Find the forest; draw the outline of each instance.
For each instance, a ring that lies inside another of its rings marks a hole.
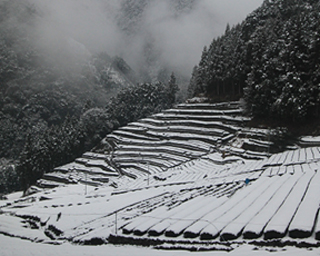
[[[7,193],[15,190],[26,189],[45,173],[50,171],[55,167],[71,161],[96,145],[105,135],[113,130],[130,122],[172,106],[178,89],[174,73],[166,83],[138,83],[135,73],[127,63],[120,56],[111,57],[106,52],[90,53],[77,42],[69,38],[59,37],[55,52],[36,42],[40,39],[36,29],[37,19],[41,18],[42,13],[33,5],[20,0],[6,0],[0,2],[0,146],[0,193]]]
[[[260,8],[250,14],[242,23],[232,27],[228,25],[225,32],[222,36],[215,38],[209,46],[204,47],[199,64],[194,68],[189,90],[189,96],[205,95],[214,100],[220,101],[234,99],[244,98],[247,111],[255,117],[263,118],[280,119],[294,123],[309,120],[319,116],[320,85],[320,3],[316,0],[265,0]]]

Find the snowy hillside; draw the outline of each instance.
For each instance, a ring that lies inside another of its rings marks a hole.
[[[41,243],[61,244],[67,242],[79,244],[126,244],[145,245],[160,249],[213,250],[231,251],[245,244],[260,246],[281,248],[285,246],[302,247],[318,247],[320,238],[319,207],[320,203],[319,194],[320,175],[317,171],[320,165],[320,147],[291,147],[281,152],[277,152],[277,145],[270,141],[270,131],[266,129],[248,129],[245,124],[250,120],[243,115],[238,101],[218,104],[198,103],[181,104],[174,108],[130,124],[108,135],[93,152],[88,152],[71,163],[57,168],[51,173],[47,174],[39,181],[37,186],[30,188],[28,196],[22,197],[18,194],[8,195],[8,199],[0,201],[0,233]]]
[[[184,169],[194,165],[200,165],[199,170],[191,167],[191,171],[196,176],[188,178],[192,181],[206,175],[214,175],[202,170],[201,164],[216,169],[226,169],[229,164],[236,163],[245,159],[262,159],[267,156],[269,152],[276,150],[276,146],[269,141],[271,131],[264,129],[254,129],[246,128],[245,123],[250,120],[243,115],[238,101],[229,103],[209,104],[205,103],[191,104],[180,104],[174,109],[170,109],[163,112],[130,124],[115,131],[107,136],[93,152],[88,152],[73,162],[57,168],[51,173],[47,174],[38,182],[38,186],[48,188],[63,184],[85,183],[92,185],[100,185],[107,184],[117,188],[132,186],[137,183],[138,188],[146,184],[140,184],[141,180],[151,183],[175,182],[177,175],[186,175]]]

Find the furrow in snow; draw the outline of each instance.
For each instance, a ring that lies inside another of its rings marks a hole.
[[[316,216],[319,208],[320,200],[320,171],[318,171],[312,179],[305,195],[289,227],[289,236],[295,238],[303,238],[310,237],[313,231]]]
[[[209,225],[202,230],[201,233],[200,238],[204,240],[212,239],[216,238],[224,227],[225,227],[236,218],[244,211],[254,203],[254,201],[258,199],[272,184],[278,177],[273,177],[265,179],[260,179],[256,181],[260,186],[253,191],[252,189],[250,194],[242,198],[235,204],[231,206],[228,210],[224,209],[222,212],[219,208],[215,219],[210,220],[212,225]]]
[[[264,238],[266,239],[281,238],[285,236],[288,228],[293,217],[304,195],[306,189],[310,181],[314,174],[309,172],[302,175],[302,176],[294,187],[285,201],[280,207],[270,221],[266,227],[264,231]]]
[[[302,173],[299,175],[290,175],[288,180],[283,184],[277,192],[260,212],[251,219],[243,231],[243,237],[246,239],[253,239],[257,238],[261,236],[264,228],[270,220],[275,213],[280,207],[283,203],[290,192],[298,181],[302,175]]]
[[[203,197],[198,196],[200,197],[198,197],[187,202],[173,209],[168,211],[167,213],[163,215],[161,220],[155,220],[149,227],[144,227],[147,231],[148,229],[148,234],[151,236],[158,236],[164,233],[166,229],[178,219],[184,218],[187,214],[186,213],[192,209],[196,208],[201,206],[202,204]]]
[[[211,212],[207,214],[187,228],[184,232],[184,237],[195,237],[199,236],[204,229],[210,225],[210,226],[214,225],[213,220],[229,211],[235,206],[244,198],[248,197],[251,194],[257,189],[265,182],[270,178],[268,178],[263,177],[259,179],[259,182],[257,181],[245,187],[238,191],[218,208]]]
[[[222,231],[220,236],[222,240],[230,240],[238,238],[241,234],[241,233],[244,228],[253,217],[259,213],[270,200],[277,192],[280,187],[284,184],[289,177],[288,175],[279,177],[268,187],[266,191],[263,192],[259,198],[258,198],[247,208],[237,217],[230,222]]]

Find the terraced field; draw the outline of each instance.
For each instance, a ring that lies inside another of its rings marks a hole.
[[[51,173],[46,175],[38,182],[38,186],[44,188],[51,188],[63,184],[70,184],[83,183],[93,185],[110,185],[117,187],[141,183],[143,179],[149,184],[162,183],[165,178],[168,182],[172,176],[180,175],[189,175],[189,179],[193,181],[204,175],[213,175],[199,171],[202,165],[210,166],[217,171],[226,167],[226,163],[241,161],[242,158],[249,159],[261,159],[265,157],[275,148],[269,140],[269,130],[244,128],[249,119],[241,114],[242,112],[238,102],[215,104],[182,104],[177,107],[127,125],[108,135],[97,148],[95,152],[88,152],[74,162],[57,168]],[[186,166],[200,164],[199,168],[193,170],[194,176],[189,173],[181,174],[181,170]],[[217,152],[215,159],[206,156]],[[202,161],[198,163],[201,158],[207,159]],[[182,177],[174,177],[178,180]]]
[[[8,196],[8,200],[0,201],[0,233],[41,242],[62,243],[66,241],[83,244],[120,243],[142,244],[159,248],[170,248],[230,250],[244,243],[252,243],[257,245],[320,246],[320,226],[319,222],[320,190],[320,148],[316,146],[303,148],[297,145],[281,152],[276,152],[277,145],[269,141],[270,131],[266,129],[254,129],[246,127],[246,123],[249,119],[243,116],[238,102],[216,104],[182,104],[175,108],[128,125],[108,135],[94,151],[85,153],[82,157],[45,175],[26,197]]]

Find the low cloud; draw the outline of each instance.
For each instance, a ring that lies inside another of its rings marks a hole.
[[[195,0],[191,10],[177,14],[173,10],[169,0],[138,0],[147,4],[143,12],[135,22],[138,28],[131,34],[119,27],[119,20],[121,9],[121,3],[126,0],[29,0],[41,9],[41,18],[38,25],[39,42],[55,56],[63,43],[71,39],[80,43],[91,53],[105,51],[112,56],[118,55],[122,57],[136,70],[146,64],[146,50],[154,51],[154,57],[158,65],[162,65],[179,71],[185,75],[190,75],[193,66],[198,63],[204,45],[209,45],[213,38],[220,35],[224,32],[227,23],[233,25],[243,20],[247,15],[261,4],[263,0]],[[125,17],[129,23],[131,17]],[[153,49],[146,49],[150,44]]]

